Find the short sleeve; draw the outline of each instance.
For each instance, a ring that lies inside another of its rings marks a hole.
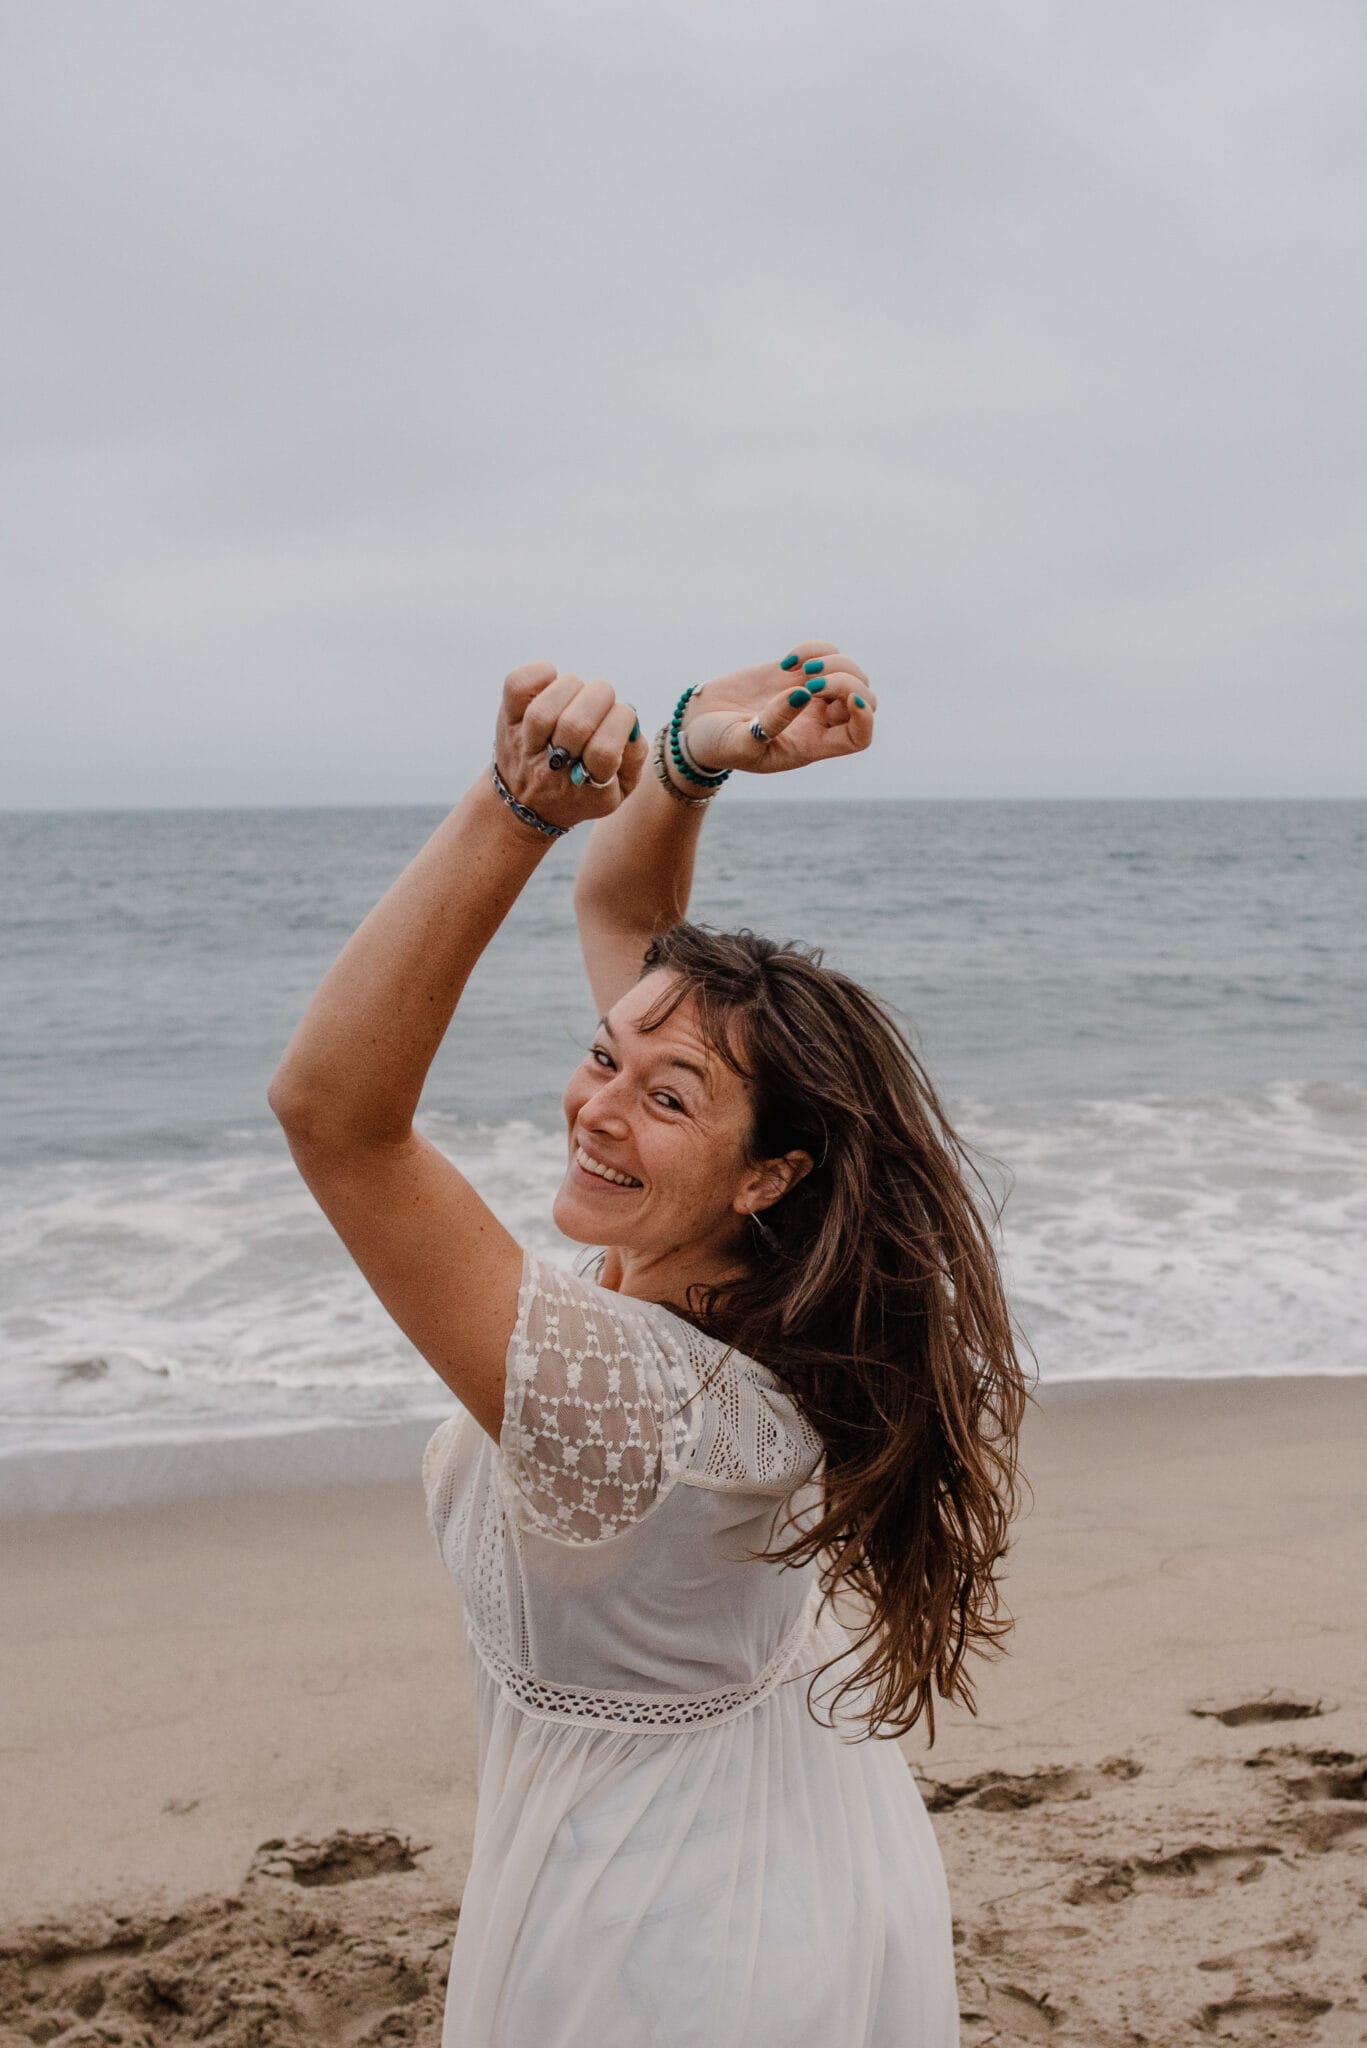
[[[569,1543],[591,1543],[617,1534],[637,1522],[664,1497],[687,1462],[700,1428],[688,1345],[674,1319],[646,1304],[624,1298],[525,1251],[516,1323],[507,1352],[505,1402],[499,1449],[517,1509],[537,1530]]]

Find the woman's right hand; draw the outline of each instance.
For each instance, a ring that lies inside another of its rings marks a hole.
[[[550,662],[531,662],[512,671],[505,680],[495,736],[494,760],[509,793],[549,823],[567,827],[613,813],[638,783],[648,753],[633,706],[618,700],[612,686],[602,679],[586,683],[573,674],[560,674]],[[552,769],[549,752],[552,741],[581,763],[590,780],[574,783],[569,766]]]
[[[689,752],[701,770],[739,769],[768,775],[863,751],[872,741],[877,699],[861,666],[830,642],[806,641],[789,650],[787,670],[779,660],[757,664],[710,681],[688,701],[683,725]],[[770,738],[757,741],[749,727],[757,719]]]

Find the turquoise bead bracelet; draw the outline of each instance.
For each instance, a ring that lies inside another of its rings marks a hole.
[[[704,772],[691,765],[685,754],[682,739],[682,729],[684,713],[687,704],[696,691],[696,686],[689,686],[681,694],[672,716],[668,730],[668,742],[672,760],[680,775],[693,784],[711,790],[718,789],[733,771]]]

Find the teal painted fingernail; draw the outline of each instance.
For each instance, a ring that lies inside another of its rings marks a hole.
[[[789,671],[797,666],[799,658],[796,654],[790,654],[781,661],[780,666],[784,671]]]
[[[639,720],[637,716],[630,734],[628,743],[632,743],[639,739],[641,730]]]
[[[811,692],[802,687],[791,692],[788,701],[790,706],[794,708],[800,708],[811,701]]]
[[[811,690],[815,692],[822,690],[826,687],[827,680],[824,676],[820,676],[813,679],[810,686]]]
[[[581,786],[585,781],[587,772],[581,760],[576,760],[571,764],[570,775],[571,782],[576,786]]]
[[[823,660],[815,658],[804,662],[804,673],[808,675],[818,675],[822,673],[824,668]]]
[[[865,700],[860,696],[856,695],[853,700],[856,707],[861,709],[866,708]]]

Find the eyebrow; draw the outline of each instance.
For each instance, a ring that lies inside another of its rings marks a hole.
[[[677,1068],[696,1076],[710,1094],[711,1090],[711,1079],[706,1069],[684,1059],[672,1056],[663,1060],[662,1065]],[[605,1015],[599,1019],[599,1028],[610,1038],[616,1037]]]

